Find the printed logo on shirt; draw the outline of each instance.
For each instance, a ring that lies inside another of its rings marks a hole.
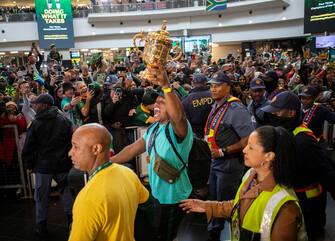
[[[195,108],[207,105],[211,105],[213,103],[213,99],[209,97],[205,97],[207,98],[196,99],[192,101],[192,104],[194,108]]]

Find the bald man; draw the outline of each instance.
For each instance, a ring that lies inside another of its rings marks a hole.
[[[118,241],[127,241],[134,240],[134,222],[137,208],[139,204],[147,202],[149,198],[149,193],[132,170],[109,161],[109,149],[111,140],[111,136],[106,128],[98,124],[89,124],[80,127],[74,133],[72,139],[72,148],[69,153],[72,159],[74,167],[89,174],[89,180],[87,184],[79,193],[75,201],[73,209],[73,219],[72,228],[69,239],[75,241],[105,241],[109,240]]]

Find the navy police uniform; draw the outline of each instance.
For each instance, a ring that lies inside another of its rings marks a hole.
[[[264,112],[260,109],[270,104],[270,101],[263,96],[261,101],[258,103],[253,100],[250,102],[247,108],[249,112],[251,115],[251,119],[253,126],[255,129],[263,125],[264,123]],[[265,91],[265,86],[264,81],[260,78],[254,78],[250,83],[250,89],[255,91],[264,89]]]
[[[335,112],[333,112],[328,108],[324,105],[319,103],[314,103],[311,107],[307,109],[303,109],[303,122],[308,128],[312,130],[314,134],[318,139],[319,141],[322,136],[323,132],[324,122],[326,121],[331,124],[335,124]],[[313,86],[305,86],[299,96],[302,97],[313,97],[315,98],[317,96],[318,92]]]
[[[205,132],[205,137],[210,147],[216,149],[221,148],[225,148],[238,142],[242,138],[249,136],[253,130],[253,128],[249,114],[245,106],[235,97],[229,96],[224,103],[219,106],[215,103],[206,123]],[[225,154],[225,157],[212,159],[209,181],[209,189],[210,199],[219,201],[230,200],[234,198],[244,171],[244,165],[241,153],[235,153],[233,154]],[[222,231],[224,224],[224,219],[214,219],[208,226],[208,231]],[[221,83],[218,81],[229,83],[224,74],[224,75],[210,81],[209,83]]]
[[[193,88],[189,94],[189,95],[184,98],[182,102],[186,115],[186,116],[189,121],[191,125],[193,130],[197,137],[202,138],[204,137],[204,132],[203,132],[206,122],[208,116],[212,108],[214,102],[211,96],[209,89],[206,85],[207,81],[207,77],[201,73],[195,73],[193,76],[192,84],[198,84],[197,87]]]
[[[196,136],[203,139],[204,133],[204,129],[206,122],[208,116],[212,108],[212,104],[214,103],[213,99],[211,98],[211,94],[207,86],[199,87],[192,89],[190,93],[187,97],[183,99],[182,103],[186,114],[186,116],[189,121]]]

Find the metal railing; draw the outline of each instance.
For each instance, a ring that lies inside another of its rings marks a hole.
[[[117,4],[113,4],[109,1],[105,1],[103,4],[97,5],[93,5],[86,8],[88,9],[73,9],[73,18],[86,18],[91,13],[121,13],[126,12],[147,11],[151,11],[167,9],[174,9],[191,7],[206,6],[206,0],[167,0],[165,1],[156,2],[140,3]],[[32,13],[19,13],[15,14],[7,13],[0,13],[0,22],[13,22],[32,21],[36,21],[35,13],[31,12]],[[228,2],[233,2],[250,1],[252,0],[228,0]]]
[[[8,129],[12,129],[14,133],[15,141],[15,147],[16,155],[13,155],[13,160],[9,160],[10,164],[1,165],[0,189],[21,189],[23,192],[24,198],[30,197],[27,194],[27,189],[26,178],[23,165],[21,156],[21,152],[19,148],[19,136],[18,129],[16,125],[6,125],[1,127],[0,128],[1,129],[3,130]],[[4,139],[2,144],[6,144]]]

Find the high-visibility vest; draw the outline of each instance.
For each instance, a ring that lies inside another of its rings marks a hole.
[[[241,228],[255,234],[260,234],[260,241],[271,241],[271,236],[272,226],[277,215],[282,206],[286,203],[290,201],[294,201],[299,207],[298,200],[293,190],[282,187],[277,184],[271,192],[267,191],[262,191],[259,195],[253,202],[246,212],[242,224],[240,223],[239,212],[239,208],[236,208],[239,204],[240,195],[239,194],[248,177],[250,173],[250,169],[245,176],[244,180],[240,186],[238,191],[234,200],[234,207],[232,215],[231,232],[231,241],[244,241],[240,239],[240,232]],[[297,241],[308,241],[307,235],[303,220],[302,224],[299,228],[297,237],[298,237]]]
[[[305,124],[301,124],[300,126],[296,127],[293,131],[294,136],[298,135],[298,134],[303,132],[312,137],[317,141],[318,141],[318,139],[314,134],[312,130],[308,128]]]

